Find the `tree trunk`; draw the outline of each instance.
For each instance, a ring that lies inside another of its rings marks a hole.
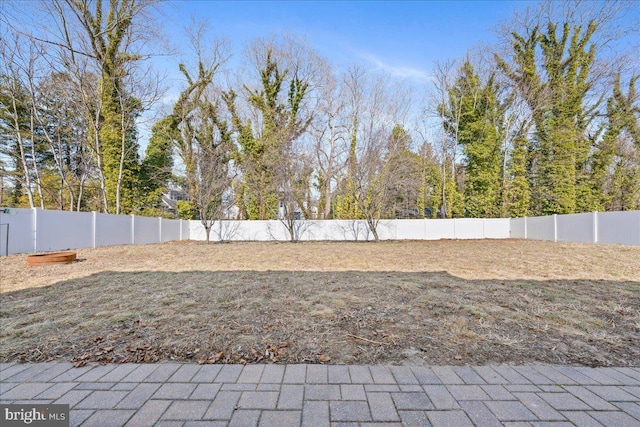
[[[94,141],[95,145],[94,148],[100,181],[100,188],[103,201],[103,212],[108,214],[108,202],[107,198],[106,185],[104,173],[104,164],[103,166],[101,147],[99,135],[100,113],[101,108],[97,108],[95,122],[91,124],[94,126]]]
[[[205,228],[206,240],[207,244],[210,243],[211,224],[203,224],[204,228]]]
[[[331,212],[331,201],[332,197],[330,185],[330,179],[327,179],[324,185],[324,206],[323,219],[329,219]]]
[[[121,208],[121,194],[122,182],[124,167],[124,162],[126,153],[125,148],[126,143],[125,120],[125,114],[123,110],[121,118],[121,152],[119,164],[117,184],[116,187],[116,214],[120,214]]]
[[[370,228],[374,237],[375,241],[378,242],[379,240],[379,236],[377,230],[377,225],[375,226],[370,224]]]
[[[31,132],[32,141],[31,142],[31,152],[34,172],[35,176],[36,184],[38,191],[38,195],[40,199],[40,206],[43,210],[45,207],[39,170],[38,166],[38,162],[36,160],[36,155],[34,138],[36,133],[35,128],[34,117],[32,113],[30,120]]]
[[[79,212],[81,209],[81,201],[82,199],[84,186],[86,178],[86,174],[83,170],[83,174],[81,178],[79,186],[79,190],[77,199],[77,203],[76,210]]]
[[[18,117],[18,112],[15,97],[12,97],[12,104],[13,110],[12,114],[14,121],[18,146],[20,153],[20,158],[23,169],[26,187],[29,202],[31,209],[35,207],[31,188],[31,184],[29,174],[29,169],[26,160],[24,145],[21,134],[20,129],[20,125]]]
[[[294,219],[287,219],[287,226],[290,236],[290,241],[292,242],[296,242],[297,240],[295,234],[296,220]]]

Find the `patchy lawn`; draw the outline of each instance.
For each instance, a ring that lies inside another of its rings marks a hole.
[[[80,261],[69,265],[27,268],[25,254],[0,259],[0,361],[75,360],[79,366],[87,361],[120,362],[191,361],[201,363],[252,363],[259,362],[465,364],[542,362],[596,366],[640,366],[640,248],[609,245],[586,245],[513,240],[457,241],[354,243],[255,243],[209,244],[185,242],[143,246],[124,246],[77,251]]]

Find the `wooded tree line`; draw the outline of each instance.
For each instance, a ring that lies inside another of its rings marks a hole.
[[[150,65],[155,2],[130,0],[58,0],[42,3],[40,10],[54,25],[37,31],[5,22],[1,41],[0,100],[0,161],[2,205],[162,215],[161,194],[171,187],[185,190],[189,200],[178,203],[181,217],[202,219],[205,226],[220,218],[264,219],[281,218],[293,236],[300,218],[365,219],[375,236],[377,222],[384,218],[462,217],[501,217],[611,210],[640,209],[640,106],[636,83],[640,77],[638,59],[620,47],[636,28],[622,19],[638,7],[632,3],[548,3],[504,25],[500,44],[471,50],[464,58],[435,64],[431,79],[420,88],[357,64],[340,71],[319,56],[305,40],[292,36],[258,39],[245,49],[243,68],[231,66],[231,51],[222,41],[210,40],[204,26],[194,25],[189,34],[191,48],[178,68],[184,78],[179,93],[156,120],[143,155],[140,151],[140,121],[143,113],[158,106],[164,95],[162,81]]]

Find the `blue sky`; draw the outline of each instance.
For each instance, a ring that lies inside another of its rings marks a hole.
[[[461,57],[470,49],[481,42],[490,43],[495,40],[494,30],[500,21],[510,18],[514,11],[523,9],[536,2],[517,1],[277,1],[187,1],[171,3],[165,10],[168,20],[164,23],[172,32],[171,39],[179,44],[181,28],[190,23],[192,17],[208,20],[213,34],[227,38],[232,44],[235,56],[240,56],[244,47],[254,38],[280,32],[292,32],[304,37],[318,53],[339,68],[358,63],[385,70],[393,75],[419,80],[428,76],[435,60]]]
[[[202,1],[175,1],[164,3],[161,8],[162,33],[182,54],[189,55],[184,29],[195,21],[207,20],[211,37],[224,37],[231,44],[233,57],[229,65],[233,70],[242,59],[244,50],[253,39],[283,33],[293,33],[306,39],[314,50],[338,70],[343,70],[356,63],[374,71],[381,71],[423,89],[428,83],[435,61],[461,58],[472,48],[480,44],[492,44],[496,39],[495,30],[501,21],[509,20],[515,12],[538,3],[534,1],[292,1]],[[167,73],[166,85],[170,87],[165,100],[170,103],[177,99],[183,80],[177,65],[183,58],[162,58],[154,59],[154,66]],[[141,122],[142,150],[146,145],[152,121]]]

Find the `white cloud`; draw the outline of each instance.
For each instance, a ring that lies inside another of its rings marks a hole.
[[[379,69],[395,77],[415,80],[418,81],[423,82],[431,79],[431,75],[427,71],[417,68],[412,67],[395,65],[385,62],[374,54],[360,52],[359,56],[372,64]]]

